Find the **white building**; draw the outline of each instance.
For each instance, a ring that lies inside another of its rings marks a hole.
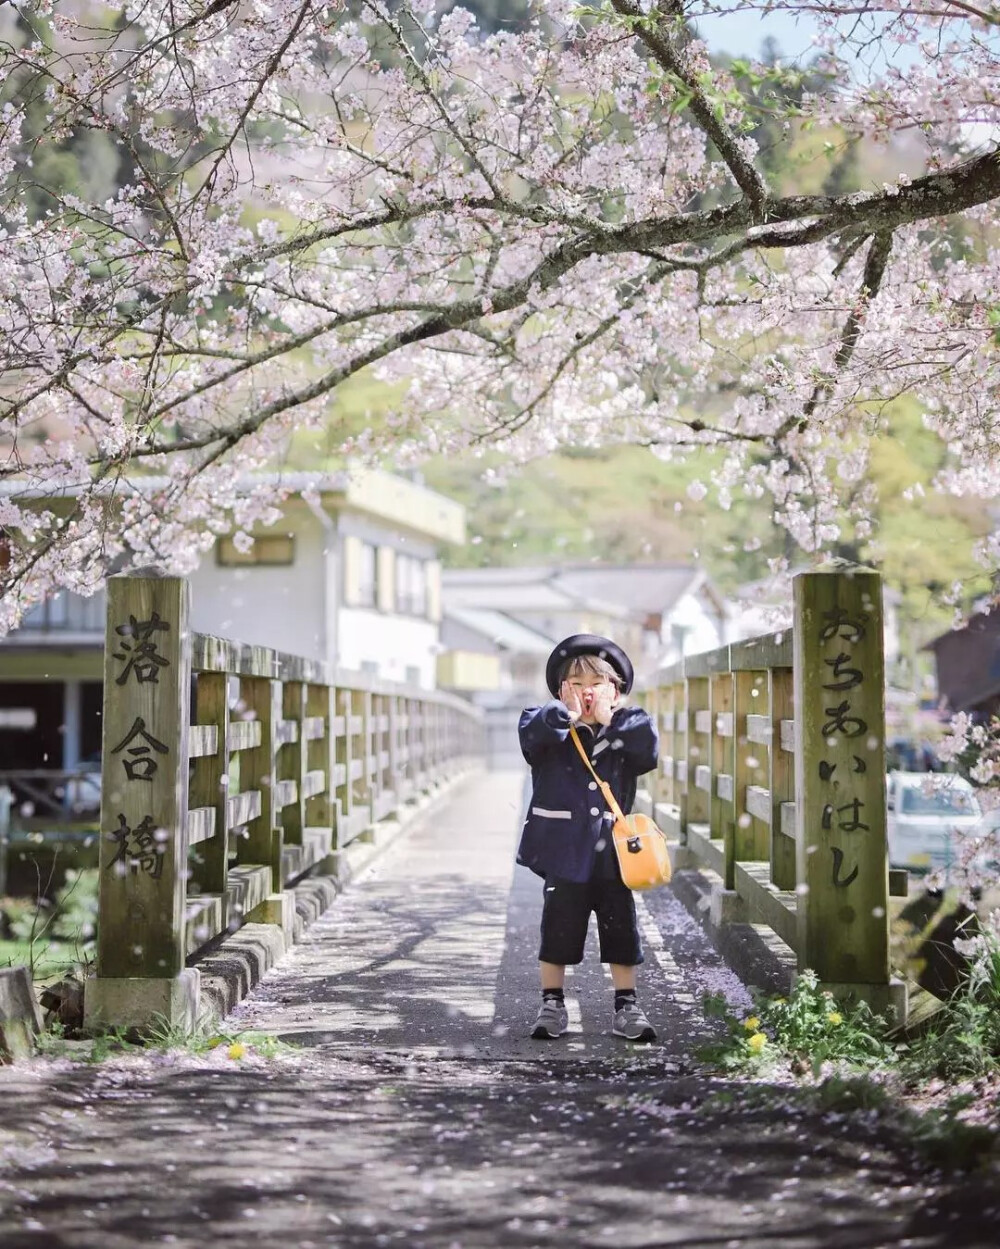
[[[729,641],[727,606],[702,569],[684,565],[580,565],[510,568],[448,569],[443,574],[442,673],[447,665],[448,685],[471,696],[486,712],[489,760],[494,768],[520,765],[516,727],[520,707],[548,699],[544,676],[546,658],[560,639],[576,633],[594,633],[611,637],[631,655],[638,679],[679,657],[720,646]]]
[[[489,612],[517,623],[554,643],[571,634],[589,632],[611,637],[629,653],[640,676],[684,656],[719,647],[730,640],[728,605],[703,569],[688,565],[662,564],[582,564],[509,568],[451,569],[444,572],[443,589],[444,611],[443,641],[449,646],[463,611]]]
[[[327,661],[338,667],[433,689],[436,685],[441,611],[441,546],[465,541],[465,520],[462,506],[412,481],[379,471],[350,471],[338,475],[283,474],[279,482],[291,491],[278,524],[255,532],[253,544],[245,552],[223,537],[190,577],[194,630]],[[27,613],[20,628],[0,641],[0,769],[71,769],[99,752],[104,623],[104,593],[88,599],[63,591]]]

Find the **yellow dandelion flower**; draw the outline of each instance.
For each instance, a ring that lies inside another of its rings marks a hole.
[[[751,1052],[756,1055],[760,1054],[766,1043],[766,1037],[764,1033],[760,1032],[756,1032],[747,1039],[747,1044]]]
[[[755,1016],[750,1016],[745,1019],[743,1023],[744,1028],[749,1032],[758,1032],[760,1025],[760,1019]]]
[[[830,1025],[834,1026],[838,1026],[844,1021],[841,1013],[837,1011],[830,1011],[827,1015],[827,1020]]]
[[[246,1053],[246,1047],[242,1044],[238,1042],[231,1043],[227,1050],[227,1054],[230,1059],[237,1060],[241,1059]]]

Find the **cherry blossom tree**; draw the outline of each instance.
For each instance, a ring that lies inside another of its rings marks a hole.
[[[745,59],[717,65],[697,35],[699,19],[734,6],[713,0],[546,0],[509,27],[483,33],[467,10],[430,1],[357,0],[349,10],[315,0],[81,0],[7,5],[0,102],[0,524],[5,534],[3,628],[53,586],[93,589],[111,561],[189,568],[218,532],[271,520],[279,493],[245,486],[252,473],[279,460],[293,432],[329,424],[340,387],[364,371],[393,382],[400,397],[384,426],[342,438],[344,454],[386,456],[395,466],[492,444],[519,458],[567,445],[641,442],[665,458],[720,447],[707,485],[723,507],[738,490],[760,499],[806,551],[871,531],[865,454],[895,396],[914,394],[950,457],[936,488],[992,500],[1000,485],[997,433],[1000,160],[994,126],[1000,97],[1000,13],[991,0],[744,0],[739,8],[811,14],[823,30],[807,84],[797,68]],[[781,136],[816,127],[837,144],[877,141],[900,172],[887,182],[805,194],[776,185],[754,139],[764,123]],[[93,179],[58,177],[62,155],[86,141],[116,168],[113,194]],[[984,561],[1000,556],[1000,533],[983,541]]]

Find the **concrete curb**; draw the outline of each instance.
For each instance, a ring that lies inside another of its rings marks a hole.
[[[398,812],[367,830],[363,840],[355,840],[285,888],[294,905],[291,929],[293,942],[288,942],[280,924],[247,922],[216,945],[192,959],[190,965],[200,972],[199,1026],[208,1029],[226,1017],[303,935],[309,926],[332,905],[341,892],[404,835],[411,832],[449,798],[455,786],[475,773],[470,769],[437,784],[404,805]]]
[[[316,870],[335,879],[341,888],[346,887],[393,845],[397,838],[411,829],[415,821],[448,799],[454,786],[464,779],[475,774],[473,770],[467,770],[444,782],[436,784],[405,802],[397,812],[372,826],[342,850],[333,851]]]
[[[713,922],[720,910],[713,902],[722,892],[722,880],[715,872],[699,868],[685,868],[674,873],[670,887],[679,901],[704,930],[728,966],[749,986],[755,987],[768,994],[786,995],[790,990],[797,965],[796,955],[771,929],[763,925],[743,922]]]

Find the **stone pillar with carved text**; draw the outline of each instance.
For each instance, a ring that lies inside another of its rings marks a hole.
[[[198,1010],[198,972],[185,967],[186,944],[185,917],[187,863],[188,741],[191,688],[191,646],[189,628],[189,587],[184,579],[118,576],[108,580],[104,683],[99,909],[97,944],[97,975],[86,983],[85,1010],[87,1027],[115,1026],[142,1028],[156,1021],[193,1028]]]
[[[800,969],[811,968],[832,991],[865,999],[878,1009],[897,1003],[899,986],[890,986],[888,943],[888,877],[886,819],[883,623],[881,578],[875,571],[803,573],[794,578],[794,656],[795,782],[797,811],[798,955]]]

